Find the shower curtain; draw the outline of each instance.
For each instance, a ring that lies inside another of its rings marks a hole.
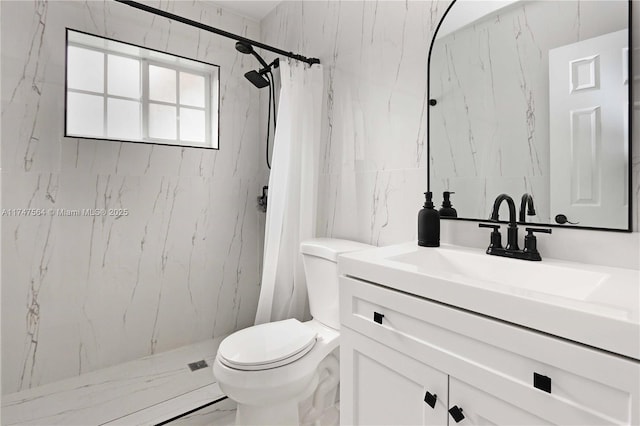
[[[319,146],[323,90],[323,74],[321,64],[311,66],[299,61],[280,60],[280,75],[281,85],[278,110],[278,121],[274,139],[271,171],[269,181],[269,194],[265,228],[265,241],[261,289],[255,323],[258,324],[290,318],[304,319],[308,304],[305,277],[299,247],[301,241],[315,236]]]

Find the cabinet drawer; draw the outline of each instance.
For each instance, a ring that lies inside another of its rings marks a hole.
[[[376,285],[341,276],[340,303],[341,323],[386,345],[499,397],[510,398],[509,393],[518,393],[524,400],[518,402],[530,412],[547,411],[544,405],[576,407],[585,412],[584,422],[604,424],[634,424],[640,422],[638,411],[640,363],[520,327]],[[502,380],[492,380],[488,383],[477,383],[480,370],[499,376]],[[536,384],[538,388],[534,387],[534,373],[541,379]],[[550,393],[543,390],[550,381]],[[558,419],[566,419],[561,412]]]

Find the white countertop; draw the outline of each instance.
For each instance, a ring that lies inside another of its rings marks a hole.
[[[419,247],[415,241],[346,254],[339,257],[339,273],[371,282],[418,296],[519,325],[635,359],[640,361],[640,271],[548,259],[535,262],[486,255],[483,250],[447,245],[436,248]],[[441,264],[432,266],[424,259],[430,255],[453,253],[464,258],[483,261],[477,274],[460,274],[454,267],[446,268]],[[536,282],[536,273],[541,268],[546,271],[545,282]],[[505,281],[513,281],[513,285],[505,285]],[[591,283],[583,286],[582,281]]]

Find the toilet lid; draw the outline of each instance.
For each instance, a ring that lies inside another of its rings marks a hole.
[[[255,370],[272,368],[293,362],[306,354],[314,346],[317,333],[294,318],[281,321],[263,324],[244,329],[230,335],[221,342],[218,351],[220,361],[230,367],[243,370]]]

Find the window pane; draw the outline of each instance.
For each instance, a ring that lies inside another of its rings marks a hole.
[[[205,77],[184,72],[180,72],[180,104],[199,107],[205,107]]]
[[[108,55],[108,93],[113,95],[129,97],[139,99],[140,97],[140,62],[137,60],[114,55]]]
[[[176,139],[176,107],[156,104],[149,104],[149,135],[151,138],[166,139]]]
[[[201,110],[197,110],[186,108],[180,108],[180,139],[182,140],[194,142],[205,142],[205,112]]]
[[[67,29],[66,94],[65,114],[66,120],[65,129],[68,136],[176,145],[180,144],[201,147],[218,147],[219,104],[219,67],[171,55]]]
[[[149,96],[151,100],[176,103],[176,71],[169,69],[152,65],[149,65]]]
[[[104,116],[103,111],[104,105],[103,97],[99,96],[69,92],[67,96],[67,133],[72,135],[93,136],[103,136],[104,128],[103,130]]]
[[[91,91],[100,93],[104,93],[104,54],[100,52],[68,45],[67,83],[69,88]]]
[[[140,104],[139,102],[109,98],[107,106],[107,135],[110,137],[128,139],[141,139],[140,128]]]

